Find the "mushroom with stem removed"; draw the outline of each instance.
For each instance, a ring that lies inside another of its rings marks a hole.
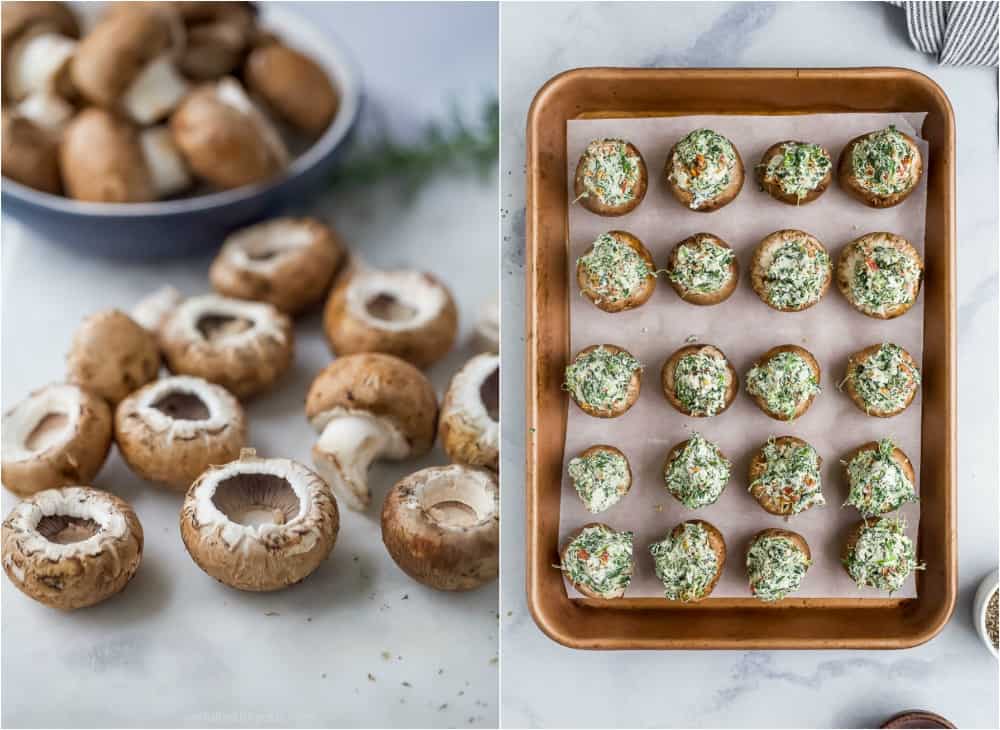
[[[448,288],[431,274],[414,271],[381,271],[364,267],[358,267],[345,273],[335,285],[326,304],[324,314],[324,330],[331,348],[338,356],[364,352],[382,352],[401,358],[420,368],[427,367],[445,356],[453,345],[457,331],[457,310]]]
[[[4,569],[12,583],[29,597],[51,607],[67,610],[87,607],[105,600],[124,589],[138,568],[143,550],[143,529],[132,507],[119,497],[90,487],[71,486],[39,492],[22,502],[12,510],[2,525],[2,559]]]
[[[99,397],[75,385],[59,384],[47,386],[32,393],[4,414],[2,429],[2,481],[4,486],[22,497],[45,490],[78,483],[89,483],[100,470],[106,459],[112,440],[112,415],[107,403]]]
[[[490,468],[494,471],[498,470],[499,448],[499,356],[485,353],[472,357],[452,379],[442,404],[439,428],[442,445],[451,460],[458,463]]]
[[[460,591],[476,589],[498,576],[499,516],[499,492],[496,475],[486,470],[455,464],[420,470],[397,483],[385,498],[381,518],[383,542],[396,564],[413,579],[437,590]]]
[[[223,386],[239,398],[246,398],[269,389],[292,363],[294,338],[291,320],[269,304],[250,302],[211,295],[202,295],[185,299],[168,316],[160,328],[160,342],[169,368],[173,373],[193,375]]]
[[[333,550],[339,528],[339,514],[336,501],[323,479],[300,463],[284,458],[258,458],[253,449],[244,449],[239,459],[220,466],[210,467],[188,490],[180,515],[181,538],[193,560],[207,574],[233,588],[250,591],[274,591],[293,585],[312,574]]]
[[[123,458],[132,470],[145,479],[162,484],[173,490],[184,491],[211,465],[226,463],[238,457],[247,440],[247,421],[240,403],[222,387],[192,376],[174,376],[158,380],[142,388],[119,403],[115,413],[115,438]]]
[[[410,364],[393,356],[377,353],[364,353],[340,357],[317,375],[309,389],[306,401],[306,417],[320,435],[313,449],[314,466],[350,509],[363,510],[370,504],[371,494],[367,480],[368,467],[377,459],[398,460],[420,456],[430,450],[434,442],[438,411],[435,393],[426,376]]]
[[[496,293],[493,297],[483,302],[480,309],[476,324],[474,339],[474,343],[477,349],[484,352],[499,353],[500,325],[499,304],[498,297]]]
[[[111,309],[98,312],[86,318],[76,332],[67,358],[69,382],[76,384],[104,398],[114,405],[135,390],[156,378],[160,368],[160,352],[154,336],[121,311]]]

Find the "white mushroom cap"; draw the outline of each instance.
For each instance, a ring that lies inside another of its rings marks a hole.
[[[234,588],[255,591],[277,590],[301,581],[315,570],[333,549],[339,527],[337,504],[327,485],[318,475],[297,462],[281,458],[267,459],[255,458],[253,450],[246,449],[239,460],[208,469],[192,486],[186,495],[180,518],[182,538],[193,559],[209,575]]]
[[[22,496],[70,484],[90,482],[103,465],[110,447],[112,434],[111,412],[104,400],[74,385],[60,384],[48,386],[32,393],[4,414],[2,429],[2,479],[5,487]]]
[[[333,230],[316,219],[282,217],[240,229],[229,236],[211,266],[209,274],[213,287],[223,295],[236,298],[269,302],[285,313],[294,315],[319,302],[327,292],[345,253],[343,245]]]
[[[28,596],[49,606],[64,609],[74,609],[96,604],[121,591],[133,576],[140,562],[143,546],[143,531],[134,511],[125,501],[113,495],[88,487],[72,486],[39,492],[14,508],[3,524],[3,566],[12,583]]]
[[[152,333],[157,333],[169,314],[182,302],[182,295],[177,289],[169,285],[165,285],[144,297],[134,306],[130,313],[133,320]]]
[[[488,471],[460,465],[426,468],[407,477],[394,486],[384,501],[381,521],[383,542],[397,565],[416,581],[440,590],[471,590],[495,579],[498,573],[499,515],[499,490],[495,474]]]
[[[75,333],[67,360],[69,382],[79,385],[115,404],[130,393],[156,378],[160,368],[160,352],[154,336],[121,311],[112,308],[88,316]]]
[[[500,332],[500,318],[498,298],[495,294],[491,299],[486,300],[481,307],[476,325],[476,344],[482,351],[495,353],[499,352]]]
[[[185,299],[170,314],[160,329],[160,342],[170,370],[175,373],[193,375],[221,385],[239,398],[249,397],[270,388],[292,363],[293,333],[291,321],[269,304],[250,302],[211,295],[202,295]]]
[[[122,456],[131,469],[145,479],[163,484],[173,489],[185,491],[210,465],[225,463],[237,458],[247,439],[247,421],[239,401],[222,387],[192,376],[174,376],[158,380],[138,390],[119,404],[115,413],[115,437]]]
[[[474,357],[453,377],[442,405],[439,430],[443,447],[452,461],[497,470],[499,455],[499,356],[485,353]]]
[[[457,332],[457,310],[448,288],[431,274],[414,271],[383,271],[360,267],[348,273],[335,286],[326,305],[324,316],[324,329],[331,347],[338,356],[362,352],[380,352],[395,355],[419,367],[426,367],[444,357],[453,345]]]
[[[139,141],[155,194],[157,198],[167,197],[189,188],[193,183],[193,179],[189,171],[185,160],[173,140],[172,134],[166,124],[143,130],[139,136]]]

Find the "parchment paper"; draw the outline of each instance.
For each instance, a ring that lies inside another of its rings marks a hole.
[[[613,419],[591,418],[570,402],[561,498],[560,542],[586,522],[603,521],[618,530],[633,530],[636,571],[626,596],[663,596],[648,548],[681,521],[700,517],[714,524],[723,534],[729,551],[724,573],[712,597],[749,597],[744,556],[751,535],[767,527],[785,527],[805,536],[814,560],[796,597],[887,597],[874,589],[858,589],[838,561],[847,530],[861,518],[853,507],[841,508],[848,491],[840,460],[857,445],[891,436],[920,473],[921,395],[900,415],[886,420],[865,415],[836,387],[843,377],[848,355],[869,345],[889,341],[901,345],[922,363],[923,292],[908,313],[889,322],[872,319],[854,310],[833,283],[822,301],[802,313],[781,313],[765,305],[750,288],[748,270],[753,249],[764,236],[778,229],[797,228],[816,235],[835,263],[844,244],[868,232],[887,231],[902,235],[924,254],[926,174],[917,189],[902,205],[875,211],[844,193],[835,181],[816,202],[797,207],[778,202],[759,189],[752,172],[764,151],[775,142],[791,139],[820,143],[831,153],[835,166],[843,146],[856,136],[891,124],[917,139],[927,165],[927,145],[919,136],[925,114],[834,114],[778,116],[703,116],[568,121],[568,199],[573,200],[573,172],[589,140],[602,137],[622,137],[634,143],[643,154],[650,177],[646,199],[631,213],[618,218],[600,217],[575,204],[569,208],[570,282],[575,293],[575,261],[602,232],[621,228],[639,237],[662,268],[674,243],[702,230],[722,237],[737,251],[740,264],[740,286],[724,304],[702,307],[683,302],[661,274],[654,295],[640,309],[614,314],[603,313],[582,296],[572,296],[570,311],[572,352],[597,343],[623,345],[644,364],[641,395],[626,415]],[[708,126],[731,139],[743,158],[748,180],[736,200],[712,214],[689,211],[670,195],[662,169],[671,146],[688,131]],[[812,444],[823,459],[822,478],[826,503],[786,520],[765,512],[747,492],[749,459],[771,436],[796,435]],[[740,392],[730,409],[712,418],[690,418],[671,408],[660,390],[661,365],[688,337],[720,347],[740,374]],[[813,353],[822,367],[821,393],[801,419],[787,424],[767,417],[745,392],[745,375],[756,358],[772,346],[797,343]],[[660,472],[668,450],[695,431],[717,443],[733,465],[730,483],[716,504],[697,510],[688,510],[666,491]],[[627,455],[633,472],[633,488],[621,502],[601,514],[591,515],[583,506],[566,473],[566,462],[597,442],[615,445]],[[920,505],[910,504],[900,510],[915,541]],[[912,575],[895,597],[915,597],[916,589]],[[581,595],[566,581],[569,596]]]

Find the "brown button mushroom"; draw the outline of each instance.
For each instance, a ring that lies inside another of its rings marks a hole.
[[[227,189],[264,181],[280,173],[288,164],[288,151],[274,127],[254,105],[237,80],[226,76],[217,83],[203,85],[187,96],[170,119],[170,127],[176,144],[197,176],[220,188]]]
[[[395,485],[386,497],[381,516],[383,542],[397,565],[413,579],[437,590],[462,591],[475,589],[495,579],[498,572],[499,515],[499,490],[495,474],[488,471],[460,465],[425,468],[407,477]]]
[[[443,447],[451,460],[458,463],[487,467],[495,471],[498,469],[499,446],[499,356],[491,354],[481,354],[472,358],[453,378],[446,393],[441,412],[439,430]]]
[[[339,529],[339,516],[337,504],[326,483],[315,473],[296,461],[280,458],[258,459],[252,449],[246,449],[238,460],[210,468],[192,486],[186,495],[180,517],[181,535],[188,552],[199,567],[212,577],[234,588],[250,591],[273,591],[295,584],[313,573],[333,549]]]
[[[2,428],[2,482],[6,488],[21,496],[28,496],[43,490],[79,483],[89,483],[100,470],[106,459],[112,441],[112,415],[107,403],[99,397],[74,385],[57,384],[35,391],[4,414]]]
[[[294,339],[291,321],[269,304],[242,301],[213,295],[203,295],[185,299],[169,315],[160,330],[160,342],[169,368],[173,373],[193,375],[223,386],[239,398],[246,398],[269,389],[288,368],[292,361]]]
[[[254,6],[248,2],[199,2],[174,2],[184,23],[186,34],[186,44],[179,61],[179,67],[187,77],[199,80],[213,80],[236,70],[256,36],[256,22]]]
[[[19,113],[9,110],[4,110],[2,116],[2,176],[37,190],[53,194],[59,194],[62,188],[59,167],[59,151],[58,144],[51,134],[36,123]]]
[[[143,530],[135,513],[128,503],[116,496],[90,487],[74,486],[40,492],[22,502],[10,512],[2,527],[2,557],[4,570],[13,584],[30,598],[52,607],[67,610],[82,608],[102,602],[124,589],[138,568],[143,550]]]
[[[209,275],[214,289],[227,297],[268,302],[287,314],[297,314],[322,300],[344,255],[344,247],[336,233],[319,221],[311,218],[278,218],[242,229],[229,236],[210,268]]]
[[[72,89],[68,76],[69,63],[76,49],[79,27],[73,14],[65,4],[58,2],[4,2],[0,7],[2,31],[3,63],[3,95],[6,101],[20,101],[35,94],[70,94]]]
[[[145,479],[160,483],[174,490],[185,491],[210,465],[226,463],[237,458],[247,439],[247,423],[241,404],[226,389],[199,378],[188,376],[174,376],[158,380],[140,389],[118,404],[115,414],[115,439],[123,458],[132,470]]]
[[[177,105],[188,91],[188,85],[175,68],[175,59],[183,43],[183,27],[175,11],[166,3],[144,4],[137,2],[106,15],[81,41],[73,58],[70,69],[74,85],[87,101],[103,108],[122,112],[140,125],[149,125],[167,116]]]
[[[313,59],[298,51],[281,44],[277,43],[256,48],[248,55],[244,71],[247,85],[250,91],[261,98],[274,113],[300,131],[314,137],[322,134],[335,116],[339,105],[339,96],[325,71]]]
[[[79,113],[65,129],[59,152],[59,163],[66,194],[70,197],[86,201],[119,203],[153,201],[157,194],[144,157],[137,130],[108,112],[97,108],[89,108]]]
[[[363,352],[381,352],[397,356],[420,368],[427,367],[445,356],[453,345],[457,330],[457,310],[448,288],[431,274],[414,271],[382,271],[358,267],[339,279],[329,297],[324,312],[324,330],[331,348],[338,356]]]
[[[438,413],[436,395],[426,376],[414,367],[396,357],[375,353],[367,353],[340,357],[316,376],[306,397],[306,416],[320,436],[313,449],[314,466],[350,509],[363,510],[370,503],[371,495],[367,480],[368,468],[375,459],[400,460],[424,455],[433,446]]]
[[[86,318],[75,333],[68,356],[68,380],[104,398],[114,405],[130,393],[156,378],[160,367],[160,353],[155,337],[120,310],[111,309],[101,311]]]

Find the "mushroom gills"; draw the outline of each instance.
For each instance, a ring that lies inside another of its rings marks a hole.
[[[189,86],[177,71],[169,54],[165,54],[153,60],[140,71],[121,97],[122,106],[130,117],[142,125],[148,125],[167,115],[180,101],[187,92]]]
[[[152,407],[176,420],[196,421],[207,420],[211,414],[209,409],[199,396],[193,393],[178,391],[172,391],[165,394],[152,403]]]
[[[419,496],[420,506],[432,521],[442,527],[458,529],[471,527],[481,522],[494,512],[495,506],[493,498],[479,485],[478,481],[468,480],[458,480],[448,473],[443,473],[435,476],[425,485]]]
[[[139,140],[145,162],[158,198],[166,197],[181,191],[191,186],[192,180],[183,157],[174,143],[168,127],[162,125],[142,131]]]
[[[50,543],[65,545],[81,542],[90,538],[97,534],[101,528],[97,523],[90,519],[58,514],[43,516],[37,526],[37,532]]]
[[[500,415],[499,410],[499,367],[497,367],[484,379],[480,387],[479,392],[480,398],[487,413],[490,419],[495,422],[499,422]]]
[[[67,439],[71,425],[68,415],[61,412],[49,412],[42,416],[25,440],[25,447],[32,452],[41,452]]]
[[[56,33],[43,33],[26,38],[15,50],[10,61],[15,71],[11,76],[11,97],[21,99],[33,94],[53,92],[58,84],[58,78],[67,66],[76,49],[77,41]]]
[[[405,322],[414,318],[417,314],[417,308],[410,306],[391,293],[381,292],[366,301],[366,309],[371,316],[377,319],[390,322]]]
[[[245,526],[278,525],[286,524],[295,518],[300,510],[300,501],[288,480],[281,476],[269,474],[241,473],[220,481],[212,497],[213,503],[231,521]]]
[[[210,341],[214,341],[245,332],[253,327],[254,323],[246,318],[220,314],[206,314],[198,318],[196,326],[204,338]]]
[[[334,416],[324,428],[313,450],[314,463],[319,473],[339,498],[343,499],[352,510],[363,510],[370,502],[371,496],[367,481],[367,474],[371,464],[376,458],[401,459],[409,455],[409,447],[402,435],[392,426],[380,419],[369,415],[348,413]]]

